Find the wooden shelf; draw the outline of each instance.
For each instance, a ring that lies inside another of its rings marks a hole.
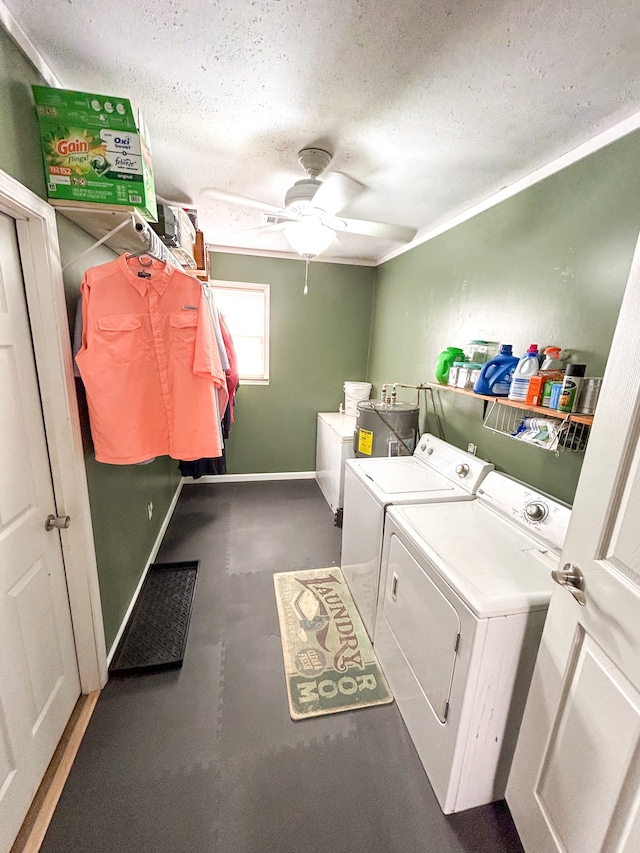
[[[426,387],[436,390],[440,390],[454,393],[460,395],[479,400],[494,401],[498,399],[497,397],[488,395],[476,394],[475,392],[462,389],[452,386],[435,383],[424,383]]]
[[[567,413],[547,408],[509,400],[508,398],[477,394],[475,392],[436,383],[424,383],[426,387],[436,390],[449,392],[471,398],[492,402],[496,402],[500,405],[526,410],[537,414],[542,417],[551,417],[563,420],[567,419],[571,422],[578,423],[590,426],[593,421],[593,416],[576,413]]]
[[[196,237],[194,247],[194,257],[196,262],[197,270],[193,273],[201,280],[208,281],[210,276],[209,267],[209,256],[203,232],[196,229]]]

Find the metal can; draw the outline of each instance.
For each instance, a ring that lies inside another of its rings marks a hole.
[[[549,408],[553,409],[557,409],[560,396],[562,388],[562,382],[553,382],[551,386],[550,400],[549,404]]]
[[[594,414],[602,382],[602,378],[594,377],[583,377],[577,406],[575,410],[578,413],[590,415]]]

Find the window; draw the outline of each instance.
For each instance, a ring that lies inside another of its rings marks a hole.
[[[270,286],[265,284],[224,281],[209,281],[214,293],[216,307],[224,316],[233,339],[238,361],[239,378],[247,384],[269,384],[269,312]]]

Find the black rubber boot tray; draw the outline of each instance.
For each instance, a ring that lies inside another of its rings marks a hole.
[[[140,673],[182,666],[184,657],[195,590],[199,561],[156,563],[151,565],[110,667],[110,672],[114,674]]]

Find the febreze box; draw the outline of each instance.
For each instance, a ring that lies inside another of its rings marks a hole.
[[[144,124],[137,127],[130,101],[126,99],[40,86],[32,86],[39,121],[41,141],[48,195],[49,199],[117,205],[135,206],[148,219],[156,221],[157,213],[150,150],[146,142]]]

